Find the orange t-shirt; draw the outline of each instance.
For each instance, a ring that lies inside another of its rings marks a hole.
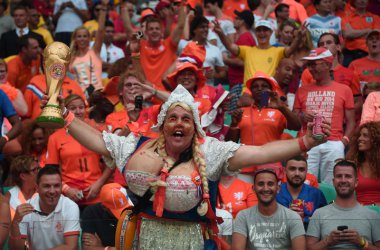
[[[157,123],[157,117],[160,109],[160,105],[155,105],[150,107],[144,108],[142,110],[137,121],[135,122],[129,122],[129,118],[128,113],[124,110],[117,112],[112,113],[107,116],[106,120],[106,124],[109,132],[113,132],[117,129],[122,129],[127,125],[132,132],[141,134],[144,136],[153,138],[157,138],[158,134],[150,129],[151,127]]]
[[[360,82],[380,82],[380,61],[376,61],[372,60],[367,57],[365,57],[352,61],[348,68],[354,71],[359,75]]]
[[[19,89],[23,92],[25,91],[26,87],[29,83],[33,76],[40,74],[40,59],[34,60],[32,61],[30,65],[25,65],[22,60],[20,56],[21,55],[18,55],[12,59],[7,63],[8,69],[8,80],[11,85]]]
[[[306,85],[299,88],[295,96],[294,109],[304,112],[310,113],[317,112],[321,113],[326,120],[331,123],[331,134],[328,140],[337,141],[342,139],[343,135],[343,124],[345,116],[345,110],[354,109],[354,103],[352,91],[348,86],[333,81],[331,84],[320,86],[313,84]],[[303,135],[307,129],[307,124],[303,122],[302,128],[299,132],[299,135]]]
[[[66,132],[66,129],[62,128],[57,131],[49,137],[48,146],[48,155],[46,160],[46,164],[60,164],[62,172],[62,182],[73,188],[83,190],[98,180],[102,175],[102,170],[103,168],[100,163],[101,155],[87,149],[77,142],[71,135]],[[78,203],[82,205],[89,204],[93,204],[101,201],[97,198],[96,199],[89,201],[84,200]],[[84,192],[84,198],[89,194]]]
[[[304,6],[294,0],[283,0],[278,3],[283,3],[289,5],[289,17],[302,24],[308,17]]]
[[[249,8],[246,0],[225,0],[223,4],[223,14],[228,16],[232,19],[235,19],[236,16],[234,12],[236,10],[240,12],[244,10],[248,10]]]
[[[279,110],[270,108],[263,108],[261,111],[254,106],[252,107],[247,107],[243,108],[243,113],[242,118],[238,126],[240,129],[240,143],[247,145],[254,145],[258,146],[263,145],[269,142],[280,140],[282,135],[283,131],[286,127],[287,122],[285,117]],[[241,173],[252,173],[264,166],[258,165],[241,169]],[[266,168],[273,168],[278,174],[282,176],[282,169],[281,164],[274,163],[266,166]]]
[[[15,100],[16,100],[17,97],[19,92],[18,92],[16,88],[12,86],[9,82],[7,82],[5,83],[0,85],[0,90],[1,90],[7,95],[11,102]]]
[[[217,203],[217,207],[225,210],[231,213],[234,219],[238,212],[244,209],[254,206],[259,202],[256,195],[252,188],[252,184],[248,183],[236,178],[234,182],[226,189],[220,182],[218,188],[219,194]]]
[[[257,107],[246,107],[241,109],[243,109],[243,113],[242,118],[238,126],[240,129],[240,138],[242,144],[259,146],[267,143],[272,141],[279,140],[283,132],[286,127],[286,118],[279,110],[270,108],[264,108],[260,111]]]
[[[170,66],[176,59],[177,57],[176,55],[177,45],[173,44],[173,43],[170,37],[161,41],[161,45],[157,47],[153,47],[149,46],[148,41],[144,40],[140,40],[140,46],[141,64],[148,80],[154,84],[154,86],[160,90],[165,90],[165,89],[162,83],[162,76]]]
[[[339,83],[345,84],[351,88],[353,95],[359,95],[361,94],[360,87],[360,82],[358,74],[353,70],[351,69],[345,68],[343,65],[339,65],[333,69],[334,80]],[[306,85],[310,84],[314,82],[314,80],[309,70],[306,68],[303,72],[301,78],[303,87],[305,85]]]
[[[313,174],[308,173],[306,174],[306,178],[304,182],[304,183],[314,187],[317,188],[319,188],[318,180],[317,179]],[[287,182],[287,178],[285,174],[282,180],[283,183],[286,183]]]
[[[42,73],[33,77],[30,82],[26,87],[24,94],[24,98],[27,104],[28,108],[28,112],[26,117],[34,119],[40,115],[41,111],[40,107],[42,95],[46,93],[46,83],[45,77]],[[80,96],[85,100],[86,99],[82,90],[77,82],[67,77],[65,77],[62,84],[62,94],[64,98],[71,94],[76,94]]]
[[[359,15],[355,12],[353,12],[342,18],[342,30],[345,30],[345,26],[347,23],[351,25],[352,28],[357,30],[366,29],[380,29],[380,18],[376,15],[369,12],[367,12],[363,15]],[[353,39],[345,39],[345,47],[350,50],[355,50],[359,49],[363,51],[368,52],[368,49],[366,45],[366,40],[365,36],[363,36]]]

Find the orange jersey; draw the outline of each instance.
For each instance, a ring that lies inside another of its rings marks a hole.
[[[138,133],[148,137],[155,138],[159,137],[157,133],[151,130],[151,127],[157,123],[157,118],[159,111],[160,107],[159,105],[155,105],[147,108],[143,108],[141,112],[137,121],[135,122],[130,122],[129,119],[128,113],[124,110],[117,112],[112,113],[107,116],[106,120],[106,124],[109,132],[113,132],[117,129],[121,129],[128,125],[131,132]]]
[[[235,218],[238,212],[244,209],[254,206],[258,203],[257,197],[252,188],[252,184],[248,183],[236,178],[232,184],[226,189],[220,182],[218,188],[219,194],[217,203],[217,207],[226,210],[232,214],[233,218]]]
[[[343,65],[339,65],[333,69],[334,80],[339,83],[345,84],[351,88],[353,95],[359,95],[361,94],[360,87],[360,83],[358,74],[354,70],[346,68]],[[315,81],[312,76],[309,70],[306,68],[303,72],[301,78],[303,87],[304,86],[312,83]]]
[[[28,112],[26,117],[34,119],[40,115],[41,111],[40,107],[42,95],[46,94],[46,84],[45,75],[40,74],[33,77],[30,82],[26,87],[26,89],[24,93],[24,97],[28,107]],[[86,99],[82,90],[77,82],[67,77],[65,77],[62,84],[62,93],[64,98],[71,94],[76,94],[80,96],[85,100]]]
[[[349,24],[352,28],[356,30],[369,29],[380,29],[380,18],[376,15],[369,12],[364,13],[366,14],[360,15],[355,12],[353,12],[342,18],[342,30],[346,30],[345,29],[346,24]],[[365,36],[363,36],[353,39],[345,39],[345,47],[350,50],[355,50],[359,49],[363,51],[368,52],[368,49],[366,45],[366,40]]]
[[[355,60],[350,63],[349,68],[350,69],[356,72],[359,76],[360,82],[366,83],[371,82],[380,82],[380,61],[376,61],[372,60],[367,57],[366,57]]]
[[[148,80],[153,83],[155,87],[161,90],[165,90],[165,89],[162,83],[162,76],[171,65],[175,61],[177,57],[176,55],[177,45],[173,44],[173,43],[170,37],[161,41],[161,45],[157,47],[151,47],[146,40],[141,40],[140,43],[141,50],[140,54],[141,54],[140,61],[144,71]]]
[[[229,17],[233,20],[236,16],[234,12],[236,10],[240,12],[244,10],[248,10],[249,8],[246,0],[225,0],[223,4],[223,14]]]
[[[71,135],[66,132],[66,129],[62,128],[57,131],[49,137],[48,146],[48,153],[46,161],[46,164],[60,164],[62,172],[62,182],[75,189],[83,190],[98,180],[102,175],[102,167],[100,163],[101,155],[87,149],[77,142]],[[98,202],[97,199],[87,202],[85,201],[79,204],[90,204]],[[85,192],[84,194],[85,198],[87,195]]]
[[[18,55],[12,59],[8,62],[7,67],[8,65],[8,80],[11,85],[19,89],[23,92],[24,92],[32,77],[40,73],[40,59],[34,60],[32,61],[30,65],[25,65],[20,56]]]
[[[264,108],[260,111],[257,107],[244,107],[243,112],[242,118],[238,126],[240,129],[240,133],[241,143],[247,145],[255,145],[257,146],[265,144],[272,141],[278,140],[280,139],[284,129],[286,128],[286,118],[279,110],[270,108]]]

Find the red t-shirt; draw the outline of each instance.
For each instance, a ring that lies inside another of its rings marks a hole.
[[[380,179],[378,178],[369,178],[365,177],[360,173],[360,169],[359,168],[357,172],[358,180],[358,185],[356,188],[356,195],[358,202],[362,204],[363,205],[371,205],[373,204],[380,205],[380,192],[379,183]]]
[[[147,40],[141,40],[140,43],[141,50],[140,51],[141,56],[140,58],[142,66],[148,80],[153,83],[155,87],[161,90],[165,90],[165,89],[162,83],[162,76],[171,65],[175,61],[177,57],[176,55],[177,45],[173,44],[173,42],[170,37],[166,39],[161,41],[161,45],[157,47],[151,47]]]
[[[331,136],[327,139],[335,141],[341,140],[343,136],[343,124],[345,116],[345,110],[354,108],[354,104],[352,91],[348,86],[332,81],[332,83],[327,85],[321,86],[314,84],[309,84],[298,89],[295,98],[294,109],[298,109],[302,112],[312,113],[317,112],[321,113],[326,120],[331,123]],[[303,122],[302,128],[299,134],[304,134],[307,129],[307,124]]]
[[[361,94],[359,77],[358,75],[354,70],[346,68],[341,65],[339,65],[333,69],[334,80],[339,83],[345,84],[346,85],[350,87],[353,93],[353,95],[359,95]],[[312,76],[309,70],[306,68],[303,72],[301,77],[302,83],[302,85],[307,85],[312,83],[315,81]]]
[[[248,183],[236,178],[232,184],[227,188],[226,188],[219,182],[218,190],[220,195],[218,198],[217,207],[226,210],[232,214],[233,218],[235,218],[238,212],[242,210],[253,206],[257,204],[258,200],[256,195],[253,190],[252,184]]]
[[[230,83],[230,87],[232,87],[236,85],[237,84],[242,84],[244,80],[244,67],[229,66],[228,69],[228,78]],[[251,32],[247,31],[239,36],[239,37],[235,43],[238,45],[252,46],[256,46],[256,44],[255,40],[252,35]]]

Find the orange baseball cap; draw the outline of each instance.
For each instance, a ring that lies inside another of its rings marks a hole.
[[[132,206],[131,203],[128,198],[127,195],[126,189],[119,184],[117,183],[110,183],[103,186],[100,192],[99,197],[101,201],[101,204],[111,211],[112,214],[118,219],[119,219],[122,212],[125,209]]]

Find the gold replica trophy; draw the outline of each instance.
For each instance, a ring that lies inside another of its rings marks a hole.
[[[40,115],[37,119],[37,123],[41,126],[47,128],[53,128],[51,129],[62,128],[64,125],[64,120],[62,116],[62,111],[57,98],[60,93],[61,88],[63,80],[65,76],[66,72],[70,59],[70,48],[63,43],[59,42],[53,42],[45,48],[43,53],[45,74],[47,88],[46,88],[49,101],[43,109]]]

